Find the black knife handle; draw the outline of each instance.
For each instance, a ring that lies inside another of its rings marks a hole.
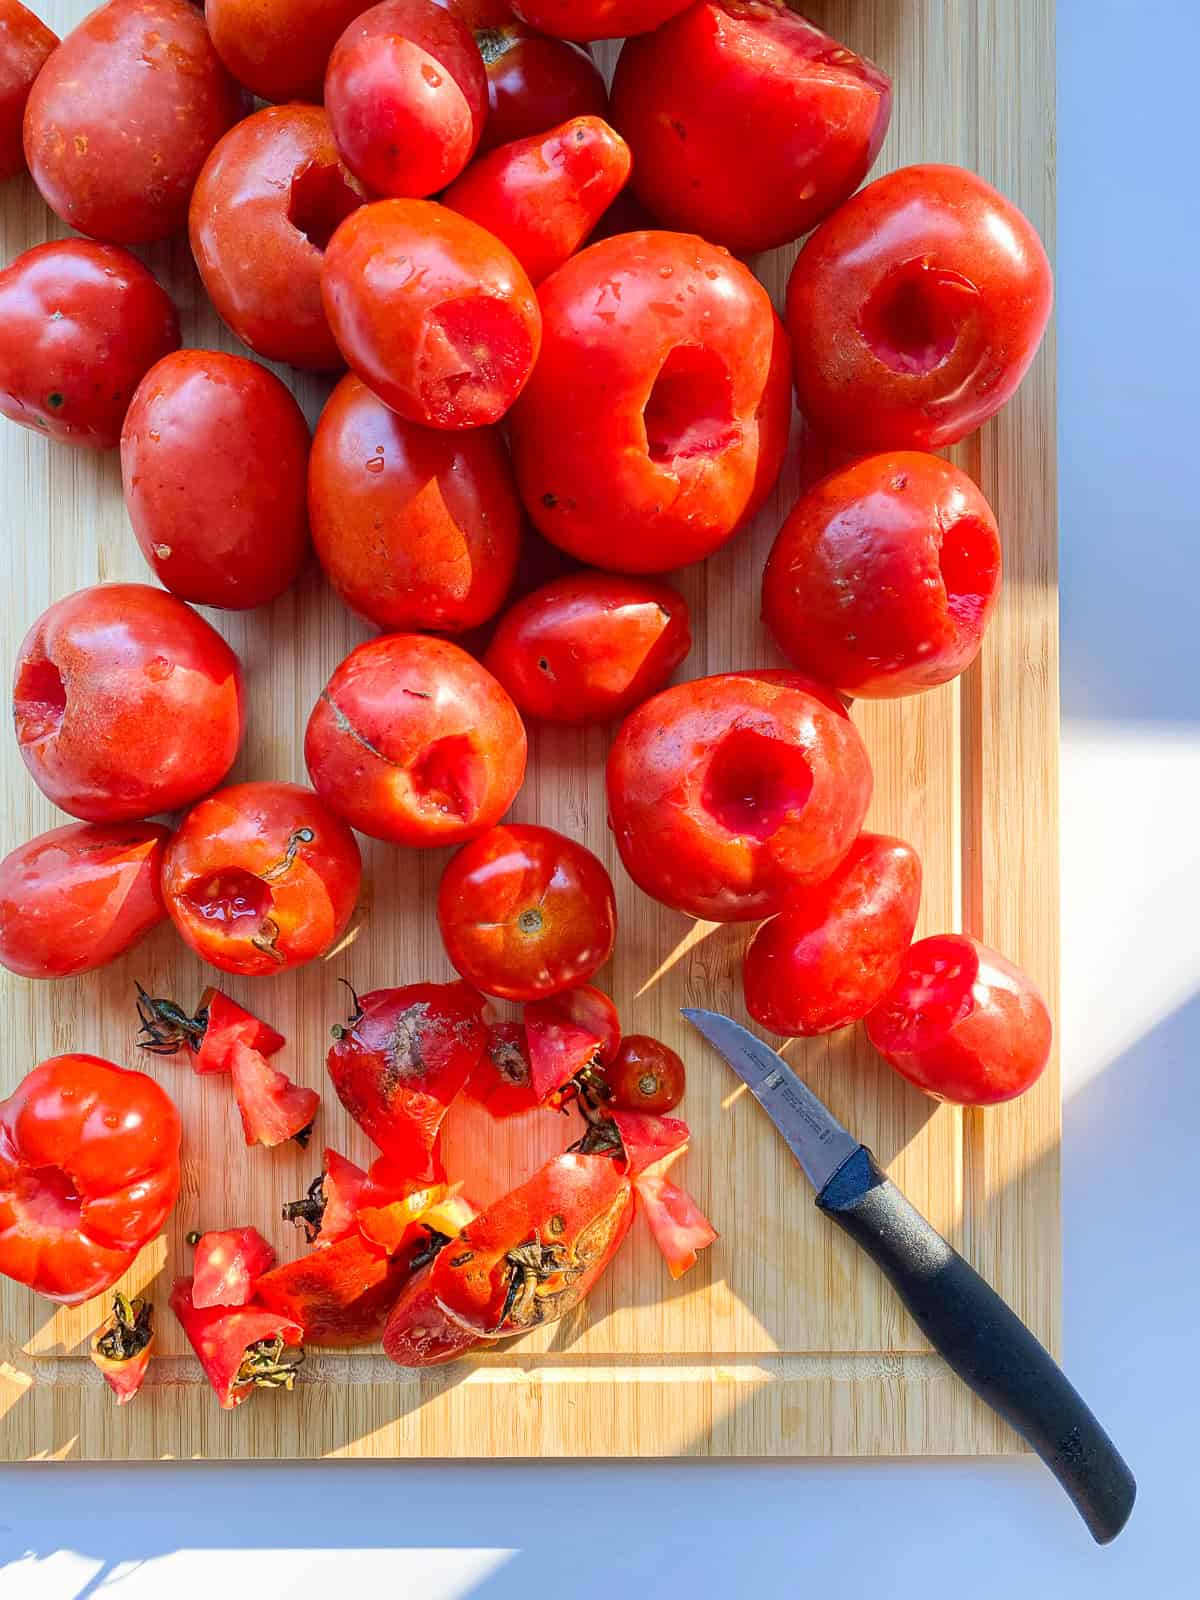
[[[989,1285],[916,1210],[862,1147],[843,1165],[818,1196],[817,1204],[880,1265],[923,1333],[958,1376],[1022,1436],[1054,1474],[1075,1505],[1097,1542],[1104,1545],[1118,1535],[1131,1513],[1137,1489],[1133,1475],[1102,1427],[1045,1348]]]

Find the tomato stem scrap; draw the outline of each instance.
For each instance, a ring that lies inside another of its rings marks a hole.
[[[98,1353],[108,1361],[123,1362],[133,1359],[145,1349],[153,1337],[151,1323],[153,1306],[142,1297],[130,1298],[116,1290],[113,1299],[113,1309],[109,1324],[98,1339],[96,1347]]]
[[[298,1369],[304,1360],[306,1354],[301,1347],[286,1345],[283,1335],[278,1335],[272,1340],[260,1340],[247,1347],[234,1381],[235,1388],[251,1383],[255,1387],[293,1389]]]
[[[326,1198],[324,1193],[325,1173],[321,1172],[312,1182],[303,1198],[285,1203],[281,1212],[283,1220],[304,1228],[307,1242],[313,1244],[320,1232],[326,1207]]]
[[[151,1053],[170,1055],[185,1047],[197,1054],[203,1041],[208,1022],[208,1008],[202,1008],[192,1017],[171,999],[151,997],[141,985],[137,982],[137,1010],[141,1026],[140,1032],[146,1036],[137,1038],[138,1047]]]

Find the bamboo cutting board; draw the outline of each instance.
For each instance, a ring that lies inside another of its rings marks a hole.
[[[362,1162],[369,1150],[323,1080],[327,1029],[345,1010],[339,976],[360,989],[450,975],[430,908],[444,857],[366,844],[362,906],[342,947],[317,967],[276,980],[228,980],[228,988],[288,1034],[287,1071],[327,1090],[311,1150],[246,1151],[226,1084],[134,1051],[133,983],[194,1003],[207,975],[167,929],[104,973],[51,986],[3,977],[0,1088],[5,1094],[38,1059],[77,1048],[152,1070],[177,1098],[186,1124],[183,1194],[166,1235],[143,1253],[126,1283],[159,1305],[159,1357],[137,1402],[118,1411],[85,1354],[104,1301],[63,1312],[5,1280],[0,1291],[0,1458],[735,1456],[1010,1453],[1023,1447],[931,1354],[875,1268],[814,1210],[806,1184],[765,1117],[676,1016],[683,1003],[741,1012],[737,961],[749,929],[695,924],[641,896],[622,874],[605,825],[603,731],[533,731],[530,774],[513,816],[554,826],[586,842],[606,860],[618,887],[622,938],[602,982],[615,996],[628,1030],[659,1034],[690,1062],[685,1113],[695,1133],[684,1177],[723,1235],[690,1275],[672,1284],[642,1225],[573,1319],[490,1354],[418,1377],[393,1368],[377,1350],[312,1354],[294,1395],[260,1392],[234,1414],[220,1413],[165,1304],[171,1277],[189,1269],[188,1230],[256,1222],[288,1257],[303,1247],[278,1219],[281,1202],[305,1191],[327,1142]],[[924,933],[962,926],[1025,964],[1052,997],[1057,987],[1057,640],[1053,338],[1011,407],[954,454],[991,498],[1004,534],[1006,587],[980,661],[964,679],[918,699],[857,709],[878,777],[869,826],[911,839],[925,860]],[[1059,1082],[1057,1062],[1024,1100],[984,1113],[935,1106],[887,1070],[854,1031],[788,1049],[803,1076],[874,1150],[916,1205],[974,1262],[1053,1351],[1059,1344]],[[1025,209],[1053,247],[1053,0],[826,0],[805,12],[893,73],[896,111],[878,171],[922,159],[976,168]],[[10,425],[0,426],[0,570],[6,595],[0,653],[7,673],[25,629],[51,601],[97,580],[148,580],[122,509],[117,455],[72,451]],[[311,573],[294,593],[250,616],[211,615],[245,661],[249,695],[248,737],[234,776],[304,780],[301,744],[307,713],[333,667],[367,633]],[[694,608],[697,642],[683,676],[778,663],[757,621],[758,576],[775,529],[819,459],[800,435],[772,502],[753,528],[679,582]],[[565,1125],[549,1115],[513,1127],[457,1110],[448,1123],[447,1164],[486,1199],[562,1146]],[[182,308],[185,344],[238,349],[205,302],[183,241],[145,253]],[[2,742],[0,852],[63,820],[28,780],[11,737]],[[24,178],[0,191],[2,261],[62,230]],[[761,274],[779,302],[794,249],[760,261]],[[83,0],[50,0],[46,19],[62,33],[88,9]],[[295,386],[314,419],[328,386],[304,377]]]

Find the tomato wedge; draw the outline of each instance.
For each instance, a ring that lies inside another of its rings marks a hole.
[[[662,1174],[644,1172],[636,1181],[635,1186],[640,1206],[673,1279],[678,1279],[696,1263],[699,1251],[712,1244],[719,1236],[689,1193]]]
[[[241,1306],[251,1301],[258,1280],[275,1263],[275,1251],[255,1228],[248,1226],[229,1230],[206,1232],[200,1239],[196,1249],[193,1266],[192,1305],[198,1309]]]
[[[524,1021],[528,1043],[532,1088],[539,1103],[543,1103],[580,1073],[602,1065],[613,1057],[622,1039],[618,1012],[611,998],[592,985],[582,985],[546,999],[525,1004]]]
[[[296,1371],[303,1359],[301,1326],[290,1318],[259,1306],[196,1308],[191,1300],[192,1279],[186,1276],[174,1282],[169,1303],[194,1350],[223,1409],[232,1409],[246,1401],[255,1387],[293,1389]]]
[[[609,1115],[619,1134],[624,1151],[627,1176],[635,1180],[648,1169],[669,1158],[682,1153],[691,1137],[688,1125],[681,1119],[635,1112],[613,1111]]]
[[[295,1084],[281,1071],[271,1065],[262,1054],[239,1040],[234,1041],[230,1059],[234,1091],[242,1121],[246,1146],[259,1144],[272,1148],[291,1139],[306,1145],[321,1098],[315,1090]]]
[[[414,1176],[405,1172],[385,1155],[379,1158],[370,1169],[360,1193],[356,1216],[357,1228],[365,1240],[392,1256],[415,1238],[419,1220],[423,1214],[447,1195],[447,1188],[440,1171],[440,1163],[434,1162],[435,1177]]]
[[[134,1398],[145,1379],[155,1340],[152,1324],[152,1304],[141,1297],[130,1299],[118,1291],[114,1295],[113,1311],[91,1338],[90,1358],[115,1396],[118,1405],[124,1405]]]
[[[185,1049],[190,1053],[192,1069],[201,1075],[231,1071],[233,1045],[239,1041],[267,1058],[279,1051],[286,1042],[284,1036],[215,987],[205,989],[195,1015],[190,1016],[172,1000],[152,997],[138,984],[138,1012],[144,1037],[138,1039],[139,1047],[153,1054],[173,1055]]]

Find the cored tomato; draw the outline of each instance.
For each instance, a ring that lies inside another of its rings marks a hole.
[[[655,29],[690,4],[692,0],[513,0],[513,8],[519,16],[544,33],[581,41],[622,37]]]
[[[0,0],[0,182],[24,172],[26,166],[22,137],[23,115],[30,88],[49,55],[59,44],[58,36],[18,0]]]
[[[304,1355],[301,1346],[304,1330],[288,1316],[257,1305],[199,1308],[192,1304],[192,1278],[186,1277],[174,1281],[169,1302],[211,1385],[222,1409],[231,1410],[246,1401],[257,1387],[291,1390]]]
[[[609,996],[593,986],[585,984],[525,1005],[523,1016],[530,1071],[530,1085],[537,1103],[556,1103],[559,1091],[583,1074],[589,1087],[598,1081],[599,1071],[615,1057],[621,1044],[621,1028],[617,1008]]]
[[[279,103],[298,101],[319,104],[322,98],[326,66],[335,43],[352,20],[367,8],[363,0],[205,0],[205,18],[217,53],[236,80],[264,100]]]
[[[616,1110],[646,1113],[659,1116],[674,1109],[682,1098],[686,1087],[686,1070],[680,1055],[660,1041],[645,1035],[627,1035],[622,1040],[616,1053],[605,1067],[603,1076],[609,1091],[608,1103]]]
[[[606,117],[608,109],[608,94],[604,79],[587,49],[567,40],[543,35],[512,16],[507,6],[479,6],[472,0],[437,0],[474,30],[488,80],[488,113],[479,147],[480,154],[515,140],[527,138],[579,116]]]
[[[193,1268],[192,1304],[198,1308],[245,1305],[253,1298],[257,1281],[275,1263],[275,1251],[254,1227],[204,1232],[197,1245]]]

